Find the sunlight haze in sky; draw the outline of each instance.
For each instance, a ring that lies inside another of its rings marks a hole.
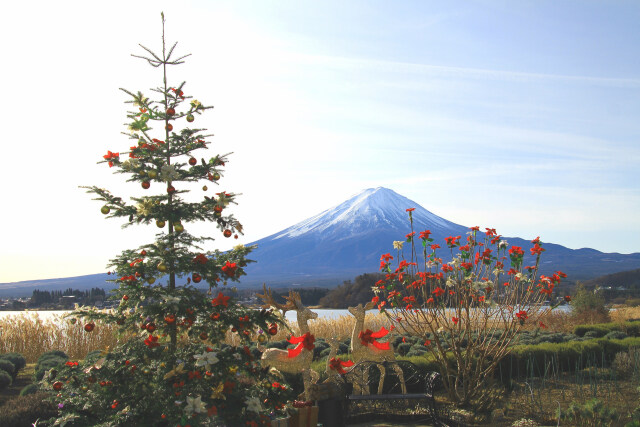
[[[144,226],[121,229],[118,220],[104,220],[98,203],[77,186],[98,185],[124,197],[148,194],[99,162],[107,151],[125,152],[132,143],[124,136],[128,98],[119,88],[151,94],[150,88],[162,85],[162,72],[129,55],[144,53],[137,43],[161,52],[161,11],[165,12],[167,40],[178,42],[177,54],[193,53],[183,65],[169,68],[169,86],[186,81],[184,93],[216,108],[195,120],[215,134],[209,152],[196,152],[198,157],[233,152],[217,191],[243,193],[233,211],[247,232],[239,241],[228,241],[210,224],[188,225],[189,232],[217,237],[210,250],[261,239],[340,203],[366,188],[384,186],[404,195],[438,215],[461,225],[496,228],[501,235],[540,239],[572,248],[590,247],[603,252],[640,252],[640,3],[581,1],[437,1],[295,1],[4,2],[1,8],[3,102],[0,109],[3,120],[2,151],[0,158],[2,242],[0,249],[0,282],[61,277],[104,272],[107,261],[123,250],[152,240],[157,228]],[[194,197],[201,197],[200,184],[192,187]]]

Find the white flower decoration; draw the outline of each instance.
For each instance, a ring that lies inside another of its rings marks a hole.
[[[163,180],[167,182],[170,182],[180,177],[175,168],[173,165],[163,165],[161,168],[161,175]]]
[[[205,365],[208,369],[210,365],[212,365],[218,362],[219,360],[216,353],[214,352],[206,352],[206,350],[203,354],[197,355],[193,355],[196,360],[195,366],[200,367]]]
[[[187,397],[187,405],[185,411],[188,415],[204,413],[206,412],[206,408],[204,402],[201,401],[201,397],[199,395],[197,398]]]
[[[168,296],[165,299],[166,304],[168,304],[175,305],[180,303],[181,300],[182,299],[178,297]]]
[[[404,241],[394,241],[393,244],[393,248],[398,250],[402,250]]]
[[[263,409],[261,405],[260,400],[256,397],[249,397],[245,402],[247,406],[246,410],[252,412],[260,413]]]
[[[129,159],[123,162],[122,163],[122,168],[126,171],[131,171],[136,169],[140,167],[140,162],[136,159]]]
[[[507,248],[508,246],[508,242],[506,240],[502,240],[498,243],[498,247],[499,249],[503,248]]]
[[[240,354],[236,353],[235,353],[234,352],[233,357],[237,359],[235,360],[241,360],[242,358],[242,356]]]

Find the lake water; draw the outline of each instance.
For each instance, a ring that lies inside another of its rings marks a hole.
[[[26,311],[0,311],[0,319],[1,319],[11,316],[17,316],[25,314],[33,315],[37,314],[40,319],[45,320],[51,319],[57,316],[61,316],[71,311],[68,310],[30,310]],[[349,316],[350,314],[347,309],[312,309],[313,312],[317,313],[319,319],[334,319],[343,316]],[[288,321],[296,321],[296,311],[288,311],[285,316]],[[564,305],[556,308],[557,311],[566,312],[570,310],[570,305]],[[370,313],[375,313],[373,309]]]

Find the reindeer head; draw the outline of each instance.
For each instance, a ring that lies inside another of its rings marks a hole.
[[[353,307],[348,307],[348,311],[357,319],[361,319],[364,320],[364,317],[367,311],[375,307],[375,303],[371,301],[370,300],[363,308],[362,304],[358,304],[357,306]]]
[[[308,308],[303,305],[300,296],[298,292],[290,291],[289,296],[285,298],[294,305],[292,306],[296,307],[293,309],[297,311],[299,317],[306,320],[313,319],[317,319],[318,314],[312,311]]]
[[[301,298],[298,292],[290,291],[288,297],[285,297],[286,303],[285,305],[276,302],[272,295],[271,290],[266,288],[266,284],[263,284],[264,294],[257,294],[258,297],[263,300],[264,303],[263,308],[274,307],[282,311],[283,315],[288,311],[292,310],[297,312],[298,316],[302,316],[306,320],[311,319],[315,319],[318,317],[317,313],[313,312],[302,304]]]

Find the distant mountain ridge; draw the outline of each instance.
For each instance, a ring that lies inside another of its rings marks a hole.
[[[351,279],[362,273],[377,271],[381,254],[390,252],[395,255],[392,245],[393,241],[403,240],[410,231],[410,225],[406,208],[416,208],[412,213],[415,232],[430,230],[433,240],[444,248],[438,253],[446,261],[451,260],[443,240],[447,237],[460,235],[463,241],[470,229],[437,216],[417,203],[387,188],[380,187],[367,189],[334,207],[277,233],[254,242],[258,247],[250,256],[259,262],[246,267],[248,276],[242,282],[251,285],[267,279],[272,284],[312,283],[323,284],[319,281],[340,278]],[[544,243],[545,251],[542,259],[541,274],[549,274],[559,270],[568,274],[571,280],[587,279],[606,274],[640,267],[640,253],[630,254],[604,253],[588,248],[573,250],[557,244]],[[527,250],[533,245],[527,240],[515,237],[503,237],[512,245],[523,247],[526,251],[525,263],[533,264],[534,260]]]
[[[250,254],[250,258],[257,261],[246,266],[247,276],[242,277],[241,286],[260,286],[265,282],[272,286],[310,285],[333,287],[364,273],[377,271],[381,254],[390,252],[395,255],[392,245],[392,241],[403,240],[410,231],[407,208],[416,208],[412,213],[416,232],[430,230],[435,243],[441,244],[440,256],[446,261],[450,260],[444,242],[445,237],[461,235],[463,241],[470,228],[449,221],[432,213],[417,203],[387,188],[379,187],[365,190],[336,206],[272,235],[251,243],[259,246]],[[548,274],[560,270],[568,274],[570,280],[586,280],[607,274],[640,268],[640,253],[627,254],[605,253],[587,248],[573,250],[557,244],[544,243],[541,273]],[[96,286],[110,289],[114,286],[105,282],[106,273],[87,276],[13,283],[0,283],[0,297],[20,292],[29,296],[33,289],[52,290],[71,288],[84,290]],[[534,262],[528,250],[531,246],[530,240],[513,237],[503,237],[512,245],[523,247],[526,251],[525,266]]]

